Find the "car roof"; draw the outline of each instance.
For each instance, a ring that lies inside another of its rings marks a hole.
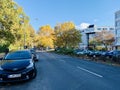
[[[30,51],[31,50],[16,50],[18,51],[14,51],[7,54],[18,53],[27,53],[31,54]]]

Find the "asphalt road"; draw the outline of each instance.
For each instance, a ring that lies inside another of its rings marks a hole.
[[[37,77],[34,79],[23,83],[9,84],[2,86],[0,86],[0,90],[120,90],[120,67],[110,66],[111,65],[106,65],[96,62],[84,60],[80,60],[79,58],[75,58],[67,56],[54,54],[55,53],[40,52],[38,53],[39,57],[39,62],[36,62],[37,72],[38,70]]]

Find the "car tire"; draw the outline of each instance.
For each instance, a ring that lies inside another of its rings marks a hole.
[[[36,78],[37,72],[36,67],[32,75],[32,79]]]
[[[35,68],[31,76],[30,75],[30,79],[32,79],[36,78],[37,74],[37,69]]]

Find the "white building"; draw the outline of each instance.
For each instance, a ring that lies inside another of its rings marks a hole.
[[[119,48],[118,46],[120,46],[120,10],[116,12],[115,13],[115,29],[116,33],[114,34],[116,34],[116,38],[115,45],[116,46]]]
[[[82,35],[81,40],[82,38],[82,44],[81,42],[79,46],[81,46],[78,48],[86,49],[88,47],[89,43],[89,41],[87,41],[91,38],[93,38],[96,32],[101,32],[102,30],[106,30],[114,34],[115,36],[115,31],[114,27],[102,26],[104,27],[98,27],[94,25],[89,25],[86,29],[80,30],[80,31]]]

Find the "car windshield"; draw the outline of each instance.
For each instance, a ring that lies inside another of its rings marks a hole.
[[[5,60],[14,60],[19,59],[17,60],[22,59],[30,59],[31,58],[31,54],[27,51],[18,51],[10,53],[5,57]]]

